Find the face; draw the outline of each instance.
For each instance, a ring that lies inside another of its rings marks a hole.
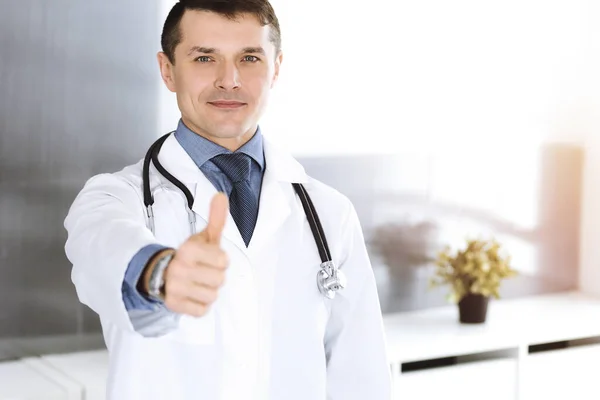
[[[171,64],[164,53],[159,53],[158,57],[162,78],[169,90],[176,93],[179,108],[182,114],[182,119],[188,128],[200,135],[233,151],[250,139],[257,129],[258,121],[266,107],[270,90],[274,85],[277,79],[282,58],[269,38],[270,26],[262,26],[257,18],[250,14],[243,14],[234,20],[209,12],[187,10],[180,23],[181,41],[175,50],[174,64]]]

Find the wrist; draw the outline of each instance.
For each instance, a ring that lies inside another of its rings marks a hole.
[[[158,261],[162,259],[164,256],[175,252],[175,250],[170,248],[169,249],[165,249],[158,252],[152,256],[146,265],[140,277],[138,284],[138,290],[142,295],[148,296],[150,292],[150,283],[152,275],[157,265]]]

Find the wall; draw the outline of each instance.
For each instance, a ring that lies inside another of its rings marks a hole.
[[[159,44],[158,7],[144,0],[90,2],[74,0],[21,0],[17,2],[3,2],[0,14],[0,169],[0,338],[69,334],[75,336],[100,331],[97,316],[79,303],[70,279],[70,266],[64,254],[65,231],[62,224],[71,203],[87,178],[97,173],[114,171],[143,157],[144,151],[157,135],[157,119],[159,74],[154,57]]]
[[[578,106],[588,79],[581,73],[587,61],[588,37],[594,26],[589,14],[592,0],[511,0],[500,2],[484,2],[473,0],[446,1],[438,0],[388,2],[383,0],[374,0],[367,5],[339,0],[295,2],[272,0],[283,24],[284,60],[280,82],[263,124],[273,137],[299,155],[374,154],[418,151],[425,153],[464,149],[478,152],[492,144],[507,150],[538,147],[548,141],[580,142]]]
[[[591,294],[600,295],[600,248],[599,243],[600,237],[600,107],[600,51],[600,28],[594,24],[594,29],[589,34],[589,48],[585,74],[587,82],[584,109],[586,119],[585,142],[587,152],[586,156],[582,222],[581,265],[580,286],[583,291]],[[600,17],[600,4],[593,2],[590,7],[589,19],[595,21]]]

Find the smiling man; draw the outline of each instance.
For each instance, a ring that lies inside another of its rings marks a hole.
[[[295,159],[263,137],[258,124],[282,64],[281,35],[277,18],[268,0],[182,0],[175,5],[165,21],[158,60],[163,81],[176,95],[181,117],[175,132],[158,140],[153,164],[141,161],[118,172],[92,176],[75,200],[64,223],[68,233],[66,252],[73,265],[72,276],[80,301],[99,314],[110,359],[107,398],[134,400],[167,399],[240,400],[390,400],[390,376],[377,288],[356,212],[347,197],[309,176]]]
[[[255,134],[257,121],[265,109],[269,92],[277,78],[282,60],[280,29],[273,10],[264,2],[250,0],[246,1],[184,1],[176,5],[166,21],[162,41],[163,51],[158,56],[163,79],[168,89],[176,93],[183,123],[189,130],[233,151],[248,141]],[[202,10],[202,3],[207,3],[207,8],[216,10]],[[190,6],[187,12],[184,3]]]

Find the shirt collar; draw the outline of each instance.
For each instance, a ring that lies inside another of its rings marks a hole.
[[[174,136],[199,168],[203,166],[208,161],[217,155],[226,154],[231,154],[231,151],[193,132],[180,120]],[[246,154],[256,161],[262,171],[264,168],[265,161],[263,147],[263,139],[259,126],[255,133],[249,141],[236,151]]]

